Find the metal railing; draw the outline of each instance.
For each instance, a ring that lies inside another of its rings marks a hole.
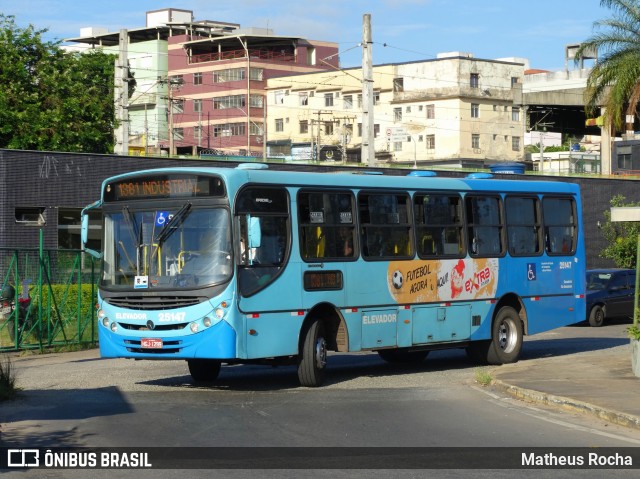
[[[0,248],[0,283],[3,293],[0,302],[0,351],[13,351],[33,349],[45,350],[54,347],[97,343],[96,317],[97,283],[99,266],[93,257],[78,250],[45,250],[41,249],[16,249]]]

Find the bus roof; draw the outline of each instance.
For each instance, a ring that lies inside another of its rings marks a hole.
[[[106,179],[103,183],[103,190],[108,183],[129,177],[159,174],[181,174],[218,175],[223,178],[231,190],[236,190],[246,183],[255,183],[269,185],[284,185],[296,187],[335,187],[363,189],[372,188],[386,188],[398,190],[430,190],[467,192],[472,191],[502,192],[561,193],[579,195],[579,184],[557,181],[517,180],[494,178],[489,175],[471,175],[461,178],[415,175],[386,175],[374,171],[358,170],[354,172],[340,171],[313,172],[269,169],[265,163],[255,167],[244,165],[235,168],[217,167],[178,167],[143,170],[123,174]]]

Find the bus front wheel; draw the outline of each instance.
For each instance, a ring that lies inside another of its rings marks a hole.
[[[298,376],[300,384],[307,387],[318,387],[323,383],[327,359],[327,343],[324,334],[324,326],[321,321],[315,320],[309,326],[306,330],[302,346],[298,366]]]
[[[217,379],[221,368],[221,362],[216,360],[202,359],[191,359],[187,360],[189,371],[194,381],[199,382],[211,382]]]

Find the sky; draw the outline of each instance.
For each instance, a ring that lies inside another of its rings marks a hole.
[[[593,22],[611,17],[613,12],[600,5],[600,0],[541,0],[530,2],[519,0],[286,0],[237,0],[222,2],[211,0],[111,0],[107,1],[49,0],[0,0],[0,13],[14,16],[17,26],[25,27],[31,24],[37,29],[48,29],[45,40],[62,40],[79,36],[82,27],[106,27],[109,32],[144,27],[147,11],[171,8],[191,10],[196,20],[213,20],[239,24],[243,27],[270,28],[276,35],[293,36],[338,43],[342,68],[361,66],[362,60],[361,43],[364,14],[371,14],[374,65],[428,60],[444,52],[470,52],[475,58],[492,59],[517,57],[528,59],[530,68],[556,71],[565,70],[565,47],[585,40],[597,32]],[[575,69],[574,63],[569,63],[569,69]]]

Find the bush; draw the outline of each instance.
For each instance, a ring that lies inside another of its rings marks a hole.
[[[19,389],[16,386],[16,376],[10,360],[8,356],[5,356],[0,362],[0,401],[11,399],[15,397]]]

